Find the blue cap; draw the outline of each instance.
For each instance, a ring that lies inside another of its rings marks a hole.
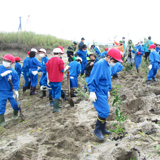
[[[81,40],[85,40],[83,36],[81,39]]]
[[[122,37],[122,39],[125,39],[125,37]]]

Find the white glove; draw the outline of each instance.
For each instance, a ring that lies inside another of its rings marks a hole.
[[[152,65],[150,65],[148,67],[150,71],[152,69]]]
[[[110,92],[108,92],[108,98],[110,98]]]
[[[96,94],[94,93],[96,92],[90,92],[90,96],[89,99],[94,102],[96,102],[97,98]]]
[[[65,71],[69,69],[71,67],[67,65],[64,70]]]
[[[48,78],[47,83],[47,85],[50,86],[50,82]]]
[[[15,100],[17,98],[18,100],[19,95],[18,91],[15,91],[15,95],[14,93],[13,97]]]
[[[32,73],[34,76],[39,73],[37,72],[39,71],[32,71]]]
[[[6,71],[2,73],[1,72],[1,77],[3,77],[11,73],[13,71],[10,70],[8,70]]]
[[[43,90],[47,88],[46,86],[42,86],[41,85],[40,90]]]

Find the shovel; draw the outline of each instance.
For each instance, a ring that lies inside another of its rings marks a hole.
[[[74,107],[74,103],[71,97],[70,96],[70,80],[69,76],[70,68],[68,72],[67,70],[68,76],[68,95],[67,99],[69,104],[70,104],[71,107]]]
[[[20,114],[22,121],[25,121],[25,117],[22,113],[21,107],[20,107],[17,96],[16,97],[15,99],[17,103],[18,107],[20,111]],[[12,79],[8,79],[9,82],[11,86],[13,93],[16,95],[15,90],[13,86],[13,84],[11,80]]]

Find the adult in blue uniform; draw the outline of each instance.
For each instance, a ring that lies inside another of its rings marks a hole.
[[[94,45],[91,45],[91,49],[93,53],[97,55],[98,59],[99,58],[101,57],[101,53],[98,48]]]
[[[150,85],[151,81],[152,77],[153,79],[154,80],[152,81],[157,82],[156,78],[155,77],[157,73],[157,71],[159,67],[160,59],[160,55],[159,57],[158,51],[157,53],[155,49],[156,47],[153,43],[152,46],[151,44],[149,48],[151,52],[149,56],[149,58],[150,64],[148,68],[149,68],[148,78],[147,83],[147,85]]]
[[[78,46],[78,49],[81,50],[82,50],[82,46],[84,45],[84,40],[85,40],[83,36],[81,39],[81,41]]]
[[[104,140],[103,134],[110,134],[110,132],[106,130],[106,124],[105,120],[109,115],[110,109],[108,103],[108,93],[111,89],[111,73],[110,66],[114,67],[113,66],[119,61],[119,62],[123,62],[121,59],[121,54],[119,50],[115,48],[112,48],[108,53],[108,54],[105,58],[100,60],[101,61],[96,62],[91,72],[91,74],[88,82],[88,86],[90,94],[90,99],[93,103],[95,108],[98,113],[98,116],[95,129],[94,132],[95,136],[100,140]]]
[[[151,44],[152,46],[153,42],[151,40],[151,36],[149,36],[147,41],[146,38],[144,42],[144,47],[145,57],[145,61],[148,59],[150,52],[148,49]]]
[[[46,86],[47,84],[46,78],[47,78],[46,64],[49,59],[46,54],[46,50],[42,48],[39,50],[38,51],[39,55],[41,58],[42,67],[38,70],[38,72],[42,72],[42,75],[40,79],[39,83],[42,89],[42,86]],[[42,90],[42,95],[39,97],[42,98],[46,96],[46,91],[44,90]]]
[[[76,50],[76,48],[77,42],[74,41],[72,45],[69,46],[67,50],[68,62],[69,62],[73,61],[74,53]]]
[[[113,79],[119,78],[118,77],[117,73],[123,70],[123,65],[119,62],[118,62],[114,65],[116,66],[111,67],[111,75]]]
[[[15,59],[13,55],[9,54],[3,57],[2,65],[0,65],[0,99],[0,126],[6,126],[4,115],[6,108],[7,99],[8,99],[13,109],[13,118],[16,119],[18,118],[18,111],[19,109],[16,100],[15,101],[14,96],[17,96],[18,98],[19,83],[18,76],[17,72],[10,66],[14,63]],[[11,79],[13,86],[15,90],[16,95],[14,95],[12,89],[8,80],[9,79]]]
[[[15,62],[16,62],[15,66],[15,70],[16,70],[18,74],[19,80],[20,81],[21,72],[22,72],[21,64],[19,63],[22,59],[19,57],[15,57]]]
[[[83,75],[85,71],[85,68],[87,64],[87,47],[84,43],[84,45],[82,45],[82,50],[78,50],[76,53],[81,59],[82,57],[81,71],[81,75]]]
[[[139,68],[141,64],[143,53],[144,55],[144,49],[140,43],[138,42],[135,46],[135,48],[137,51],[132,50],[132,51],[135,55],[134,60],[135,60],[135,64],[137,71],[138,74],[139,72]]]
[[[104,52],[102,52],[101,57],[101,58],[105,58],[108,53],[108,47],[107,49],[106,47]]]
[[[29,70],[30,68],[29,73],[31,80],[31,88],[30,95],[34,95],[38,93],[34,92],[36,91],[36,86],[38,82],[38,67],[42,67],[42,65],[37,59],[36,57],[35,59],[36,53],[37,52],[31,51],[29,54],[30,58],[29,63]]]
[[[28,53],[28,56],[24,59],[23,64],[22,70],[24,79],[25,81],[25,83],[23,87],[23,92],[24,92],[28,89],[30,89],[30,83],[31,83],[29,79],[30,78],[29,75],[29,60],[30,60],[29,56],[30,50]]]

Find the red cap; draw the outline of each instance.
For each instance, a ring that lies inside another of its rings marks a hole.
[[[153,48],[154,50],[156,47],[157,46],[153,44],[151,45],[150,45],[149,49]]]
[[[20,57],[15,57],[15,61],[19,61],[22,60]]]
[[[109,50],[108,55],[116,60],[120,62],[124,62],[121,60],[121,54],[119,50],[115,48],[113,48]]]
[[[13,56],[14,55],[9,54],[5,55],[3,58],[2,56],[3,59],[11,61],[13,64],[15,61],[15,57]]]
[[[60,54],[64,54],[63,49],[63,47],[61,46],[57,47],[61,49],[63,53]]]
[[[105,51],[108,51],[108,48],[105,48]]]
[[[29,50],[27,54],[29,55],[30,51]]]

